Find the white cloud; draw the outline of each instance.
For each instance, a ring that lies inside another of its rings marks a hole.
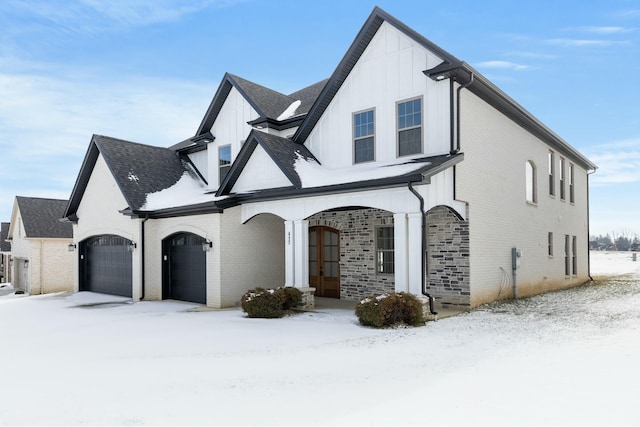
[[[508,61],[496,60],[486,61],[475,64],[478,68],[493,69],[507,69],[511,70],[520,71],[525,70],[531,68],[530,66],[516,63]]]
[[[594,174],[590,182],[595,185],[601,185],[640,182],[640,138],[618,141],[596,147],[587,155],[598,167],[597,173]]]
[[[547,39],[546,43],[553,45],[568,47],[600,47],[623,46],[630,45],[630,41],[618,41],[598,39],[581,39],[559,38],[553,39]]]
[[[636,31],[632,28],[621,27],[617,26],[589,26],[585,27],[580,27],[581,30],[586,32],[600,34],[613,34],[628,33]]]

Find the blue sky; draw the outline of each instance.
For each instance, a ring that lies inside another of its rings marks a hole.
[[[457,57],[469,63],[600,167],[591,178],[591,233],[640,234],[640,0],[468,1],[395,0],[304,1],[230,0],[3,0],[0,4],[0,220],[9,221],[15,195],[68,199],[92,134],[100,134],[165,147],[193,135],[223,75],[227,71],[287,94],[330,76],[375,4]]]

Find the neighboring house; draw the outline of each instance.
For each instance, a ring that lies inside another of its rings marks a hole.
[[[596,166],[471,67],[376,7],[330,78],[288,96],[226,73],[194,137],[165,149],[94,135],[64,215],[74,226],[74,241],[78,245],[76,289],[105,292],[152,300],[167,298],[204,303],[212,307],[233,306],[248,288],[286,285],[314,289],[318,296],[355,300],[368,295],[392,290],[431,295],[439,306],[467,308],[498,299],[530,295],[577,285],[589,280],[588,237],[588,175]]]
[[[73,261],[75,256],[69,250],[69,246],[73,241],[71,224],[59,222],[67,204],[67,200],[25,197],[19,196],[15,198],[8,234],[11,245],[13,287],[22,289],[31,294],[39,294],[72,290],[74,281]]]
[[[11,283],[11,272],[10,268],[11,260],[11,244],[7,240],[10,223],[2,222],[0,225],[0,283]]]

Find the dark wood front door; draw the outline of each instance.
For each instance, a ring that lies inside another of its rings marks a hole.
[[[340,269],[339,264],[340,250],[339,243],[340,245],[339,231],[328,227],[320,226],[316,226],[309,229],[309,278],[310,286],[316,288],[315,296],[323,297],[340,298]]]

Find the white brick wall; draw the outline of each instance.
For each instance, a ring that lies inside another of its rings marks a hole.
[[[512,295],[511,247],[522,248],[523,256],[517,279],[519,297],[583,283],[588,279],[587,263],[588,251],[586,192],[587,188],[586,171],[576,165],[576,199],[574,205],[548,195],[548,146],[466,90],[462,93],[462,113],[461,147],[466,159],[457,166],[457,198],[469,203],[472,306]],[[565,278],[564,269],[563,245],[565,234],[578,236],[578,275]],[[538,203],[534,206],[525,201],[525,163],[532,159],[537,167]],[[547,245],[548,232],[554,232],[554,258],[548,258]]]

